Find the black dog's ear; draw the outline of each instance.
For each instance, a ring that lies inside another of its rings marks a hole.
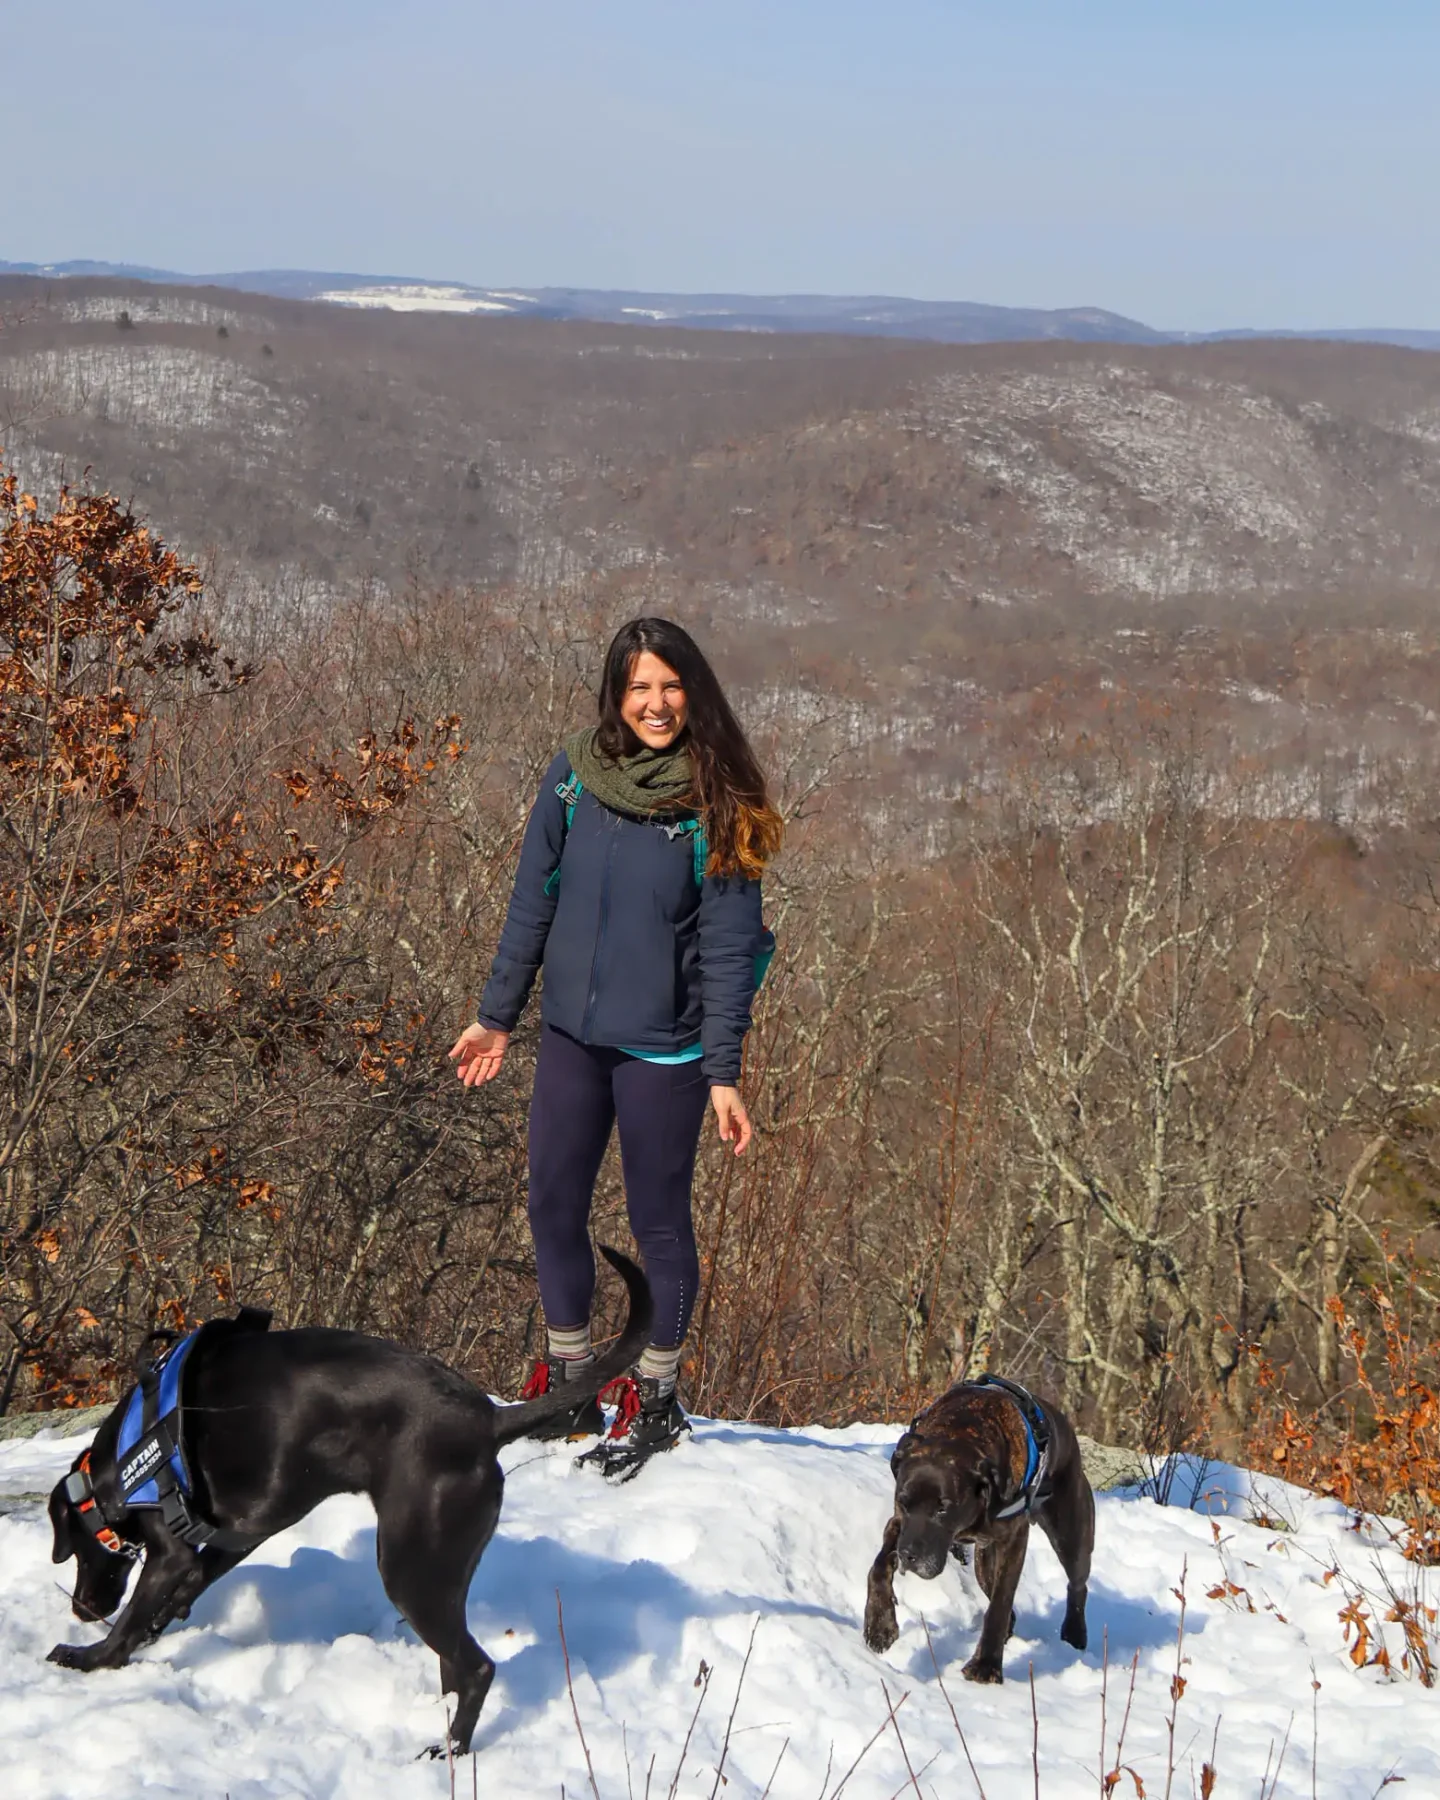
[[[913,1431],[907,1430],[902,1436],[893,1450],[890,1462],[892,1473],[896,1471],[900,1462],[909,1452],[916,1441]]]
[[[71,1504],[63,1480],[53,1488],[49,1499],[48,1508],[53,1533],[52,1562],[59,1564],[69,1560],[75,1553],[71,1514]]]
[[[1002,1488],[1000,1472],[993,1459],[985,1458],[980,1463],[975,1473],[975,1481],[983,1503],[987,1506],[1001,1494]]]

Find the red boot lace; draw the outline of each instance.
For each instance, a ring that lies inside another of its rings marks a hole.
[[[621,1439],[628,1435],[631,1424],[641,1411],[640,1389],[634,1379],[628,1376],[619,1376],[600,1391],[598,1398],[602,1404],[611,1395],[615,1397],[616,1415],[607,1435],[613,1439]]]
[[[535,1364],[521,1391],[522,1400],[532,1400],[542,1397],[548,1393],[550,1388],[550,1374],[548,1362],[540,1359]]]

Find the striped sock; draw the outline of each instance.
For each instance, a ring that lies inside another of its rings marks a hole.
[[[587,1322],[579,1326],[570,1328],[547,1327],[547,1351],[549,1360],[559,1363],[567,1380],[577,1378],[596,1359],[591,1344],[590,1326]]]
[[[674,1391],[683,1347],[661,1348],[651,1345],[644,1350],[636,1367],[638,1376],[656,1381],[659,1394],[663,1397]]]

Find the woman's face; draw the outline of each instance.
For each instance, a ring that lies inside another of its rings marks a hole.
[[[643,745],[656,750],[668,748],[678,739],[686,724],[688,712],[686,697],[680,676],[653,652],[641,651],[633,662],[620,708],[623,719]]]

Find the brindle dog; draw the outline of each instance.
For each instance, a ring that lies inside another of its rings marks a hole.
[[[1094,1536],[1094,1502],[1072,1426],[1054,1406],[1036,1402],[1050,1428],[1049,1465],[1032,1509],[1002,1519],[995,1516],[1020,1494],[1027,1467],[1027,1433],[1020,1406],[1001,1388],[958,1384],[920,1414],[902,1437],[891,1459],[896,1481],[895,1508],[869,1576],[864,1623],[865,1642],[875,1652],[885,1652],[898,1638],[893,1580],[897,1565],[927,1580],[937,1578],[951,1553],[964,1562],[964,1545],[975,1544],[975,1573],[989,1603],[975,1652],[961,1673],[971,1681],[1001,1683],[1003,1648],[1014,1627],[1013,1603],[1026,1552],[1031,1518],[1043,1530],[1063,1566],[1069,1586],[1061,1639],[1081,1651],[1087,1646],[1085,1607]]]

